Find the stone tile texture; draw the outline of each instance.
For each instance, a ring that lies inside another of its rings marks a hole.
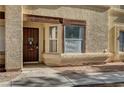
[[[7,86],[16,87],[66,87],[81,86],[85,86],[96,85],[101,84],[101,86],[105,84],[116,83],[123,83],[124,81],[124,71],[118,71],[112,72],[111,70],[107,72],[98,71],[90,72],[80,71],[76,69],[72,69],[68,70],[64,69],[62,70],[64,71],[50,67],[43,66],[45,67],[33,68],[24,68],[21,74],[17,76],[13,79],[9,80],[8,82],[4,82],[0,83],[0,86],[4,86],[9,87]]]

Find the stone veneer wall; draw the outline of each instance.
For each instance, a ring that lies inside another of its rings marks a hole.
[[[23,28],[22,13],[22,7],[18,5],[19,6],[11,5],[7,5],[5,11],[6,14],[5,19],[5,46],[6,44],[5,49],[5,54],[6,54],[5,58],[6,62],[5,60],[5,66],[6,70],[18,70],[22,68],[23,60]]]

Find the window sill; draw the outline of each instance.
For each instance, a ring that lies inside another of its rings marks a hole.
[[[86,53],[84,53],[62,53],[62,55],[82,55]]]
[[[96,53],[87,53],[83,52],[85,53],[62,53],[61,55],[65,56],[66,55],[71,55],[69,56],[74,55],[90,55],[88,56],[93,55],[108,55],[112,53],[98,53],[100,52]]]
[[[119,52],[120,56],[122,53],[124,56],[124,52]]]
[[[47,53],[43,53],[46,54],[50,54],[57,55],[61,53],[54,52],[51,52]]]

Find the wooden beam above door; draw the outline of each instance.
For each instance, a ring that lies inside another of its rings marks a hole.
[[[85,26],[86,25],[86,21],[82,20],[70,19],[63,18],[57,17],[41,16],[28,14],[25,14],[23,15],[24,19],[23,17],[24,21],[35,22],[49,23],[58,24],[69,24],[80,25],[84,25]]]
[[[47,23],[49,23],[60,24],[62,19],[57,17],[52,17],[44,16],[40,16],[34,15],[24,14],[23,18],[24,16],[24,21],[38,22]]]

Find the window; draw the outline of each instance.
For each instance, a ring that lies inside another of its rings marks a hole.
[[[84,39],[85,35],[85,28],[83,26],[73,25],[65,25],[64,28],[64,52],[69,53],[79,53],[84,52],[85,40],[84,42],[85,37]]]
[[[49,52],[57,52],[57,26],[51,26],[49,29]]]
[[[120,31],[120,43],[119,48],[120,46],[120,51],[123,51],[124,53],[124,31]]]

